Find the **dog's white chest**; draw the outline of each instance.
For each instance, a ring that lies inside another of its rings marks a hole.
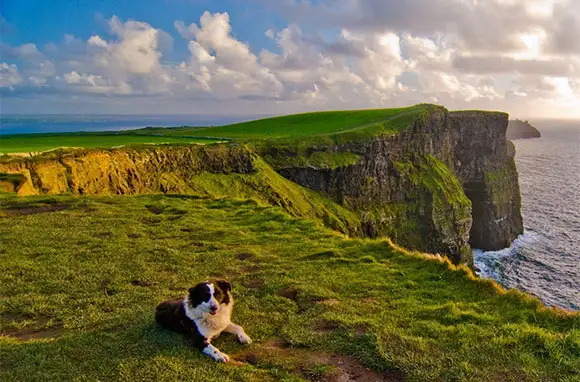
[[[226,305],[222,305],[215,316],[205,314],[196,318],[195,321],[197,327],[200,334],[210,340],[214,337],[220,334],[223,330],[227,328],[230,323],[231,311],[231,304]]]

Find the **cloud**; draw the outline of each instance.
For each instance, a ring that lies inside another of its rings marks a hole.
[[[572,113],[580,109],[579,81],[580,75],[580,2],[572,0],[432,0],[427,8],[423,0],[287,0],[263,2],[264,6],[278,12],[288,25],[261,31],[272,42],[265,48],[240,40],[232,29],[229,14],[205,12],[194,22],[175,21],[173,32],[182,37],[174,42],[170,34],[144,21],[122,20],[115,16],[106,21],[106,29],[83,40],[68,34],[59,44],[49,43],[41,49],[32,43],[16,46],[0,44],[4,62],[0,68],[2,93],[12,97],[20,94],[51,94],[119,98],[144,105],[144,99],[167,100],[189,112],[195,108],[209,113],[244,112],[251,114],[265,110],[269,113],[338,108],[385,107],[424,102],[437,102],[453,108],[506,108],[517,113],[529,111],[531,103],[557,109],[556,99]],[[176,57],[172,50],[174,44],[182,45],[188,56]]]
[[[21,78],[18,71],[17,65],[4,63],[0,63],[0,87],[11,88],[21,82]]]

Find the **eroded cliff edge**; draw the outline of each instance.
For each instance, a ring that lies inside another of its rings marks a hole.
[[[472,111],[451,112],[440,106],[427,105],[398,117],[404,125],[401,130],[378,134],[356,133],[297,140],[272,140],[244,145],[234,143],[205,146],[155,146],[130,148],[59,151],[32,158],[13,158],[0,160],[0,188],[23,195],[71,193],[85,195],[162,193],[250,199],[282,207],[295,216],[316,219],[337,230],[355,236],[387,236],[400,245],[428,252],[446,254],[453,262],[473,264],[471,247],[493,250],[507,247],[523,230],[520,208],[520,197],[513,146],[505,137],[508,119],[505,113]]]
[[[472,263],[471,247],[492,250],[507,247],[523,230],[518,179],[514,159],[515,149],[505,136],[509,116],[505,113],[476,111],[450,112],[443,107],[429,106],[407,129],[398,134],[336,145],[314,144],[296,151],[289,145],[269,145],[261,148],[262,153],[274,166],[279,173],[299,184],[321,192],[340,204],[358,213],[361,217],[363,229],[368,236],[388,236],[398,243],[410,248],[447,254],[455,263]],[[340,153],[357,156],[353,164],[332,166],[332,162],[321,166],[310,162],[309,158],[340,157]]]

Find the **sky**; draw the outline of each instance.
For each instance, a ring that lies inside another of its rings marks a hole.
[[[450,109],[479,109],[508,111],[515,118],[580,118],[580,0],[159,0],[0,0],[0,113],[84,113],[185,114],[229,116],[286,114],[314,110],[398,107],[424,102],[441,104]]]

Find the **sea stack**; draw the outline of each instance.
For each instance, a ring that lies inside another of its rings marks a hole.
[[[517,120],[510,120],[508,126],[506,137],[511,140],[517,139],[540,138],[541,136],[540,132],[527,121]]]

